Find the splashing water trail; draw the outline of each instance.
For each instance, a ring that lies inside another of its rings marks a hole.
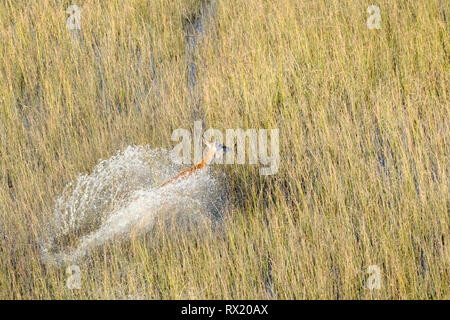
[[[68,184],[61,195],[56,201],[53,214],[42,240],[42,254],[45,262],[72,263],[86,255],[92,249],[114,239],[124,239],[149,231],[158,217],[176,217],[178,222],[190,223],[194,221],[212,220],[220,216],[225,194],[218,179],[205,172],[198,172],[187,178],[159,188],[159,184],[176,175],[182,168],[170,161],[169,152],[163,149],[152,149],[148,146],[130,146],[109,159],[101,161],[89,175],[79,175],[76,181]],[[75,237],[77,245],[67,244]]]

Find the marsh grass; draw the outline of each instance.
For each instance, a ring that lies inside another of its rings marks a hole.
[[[382,17],[381,30],[369,30],[366,26],[368,1],[341,0],[297,1],[231,0],[217,2],[216,19],[197,48],[198,89],[205,125],[215,128],[280,128],[280,170],[275,176],[260,176],[255,165],[214,166],[214,170],[225,171],[232,200],[219,227],[187,232],[175,224],[157,223],[153,231],[124,243],[109,242],[93,251],[80,263],[82,284],[79,290],[67,289],[65,268],[43,264],[36,241],[65,185],[82,173],[90,172],[99,159],[106,159],[131,144],[170,148],[170,135],[175,128],[192,128],[194,120],[186,78],[186,23],[198,16],[201,1],[188,0],[76,1],[82,10],[82,29],[74,34],[66,28],[68,1],[1,1],[0,5],[0,298],[18,299],[119,298],[334,299],[441,299],[450,297],[449,202],[449,51],[448,2],[435,0],[377,1]],[[381,270],[381,290],[366,289],[366,268],[377,264]]]

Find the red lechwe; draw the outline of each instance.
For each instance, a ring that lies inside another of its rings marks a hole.
[[[213,160],[219,158],[228,152],[230,152],[229,148],[223,145],[216,142],[209,142],[205,141],[205,142],[209,148],[205,156],[201,161],[201,162],[197,164],[190,168],[183,171],[173,178],[161,184],[158,188],[162,187],[188,177],[197,171],[202,170],[206,170]]]

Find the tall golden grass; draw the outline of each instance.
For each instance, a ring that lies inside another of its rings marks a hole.
[[[178,298],[273,299],[450,299],[449,200],[449,26],[449,2],[436,0],[377,1],[382,16],[381,29],[368,30],[366,23],[370,1],[339,0],[299,1],[237,0],[219,1],[214,22],[209,26],[196,51],[198,75],[197,91],[205,125],[216,128],[280,128],[280,171],[274,176],[260,176],[255,165],[214,166],[228,176],[233,205],[226,212],[220,232],[206,231],[195,233],[172,232],[159,225],[148,235],[120,244],[112,242],[94,251],[81,267],[81,289],[67,289],[65,267],[43,265],[36,239],[64,186],[82,172],[89,172],[100,158],[105,159],[131,144],[151,144],[157,147],[172,148],[171,133],[176,128],[192,128],[195,118],[186,75],[186,26],[197,17],[203,1],[195,0],[76,1],[82,10],[81,32],[74,34],[66,27],[68,1],[45,0],[39,1],[0,1],[0,298],[15,299]],[[367,266],[378,265],[381,271],[381,290],[367,289]]]

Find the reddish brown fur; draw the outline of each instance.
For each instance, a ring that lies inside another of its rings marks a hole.
[[[183,171],[173,178],[159,185],[159,187],[162,187],[173,182],[178,179],[182,178],[184,179],[186,178],[196,171],[206,167],[206,161],[204,160],[202,160],[202,162],[190,168]]]
[[[179,174],[173,178],[165,182],[158,187],[162,187],[175,181],[179,179],[184,179],[186,178],[196,171],[203,169],[207,169],[206,168],[211,162],[214,157],[217,150],[214,143],[206,142],[206,143],[209,147],[209,149],[206,155],[199,164],[195,165],[192,167],[188,169],[183,171]]]

